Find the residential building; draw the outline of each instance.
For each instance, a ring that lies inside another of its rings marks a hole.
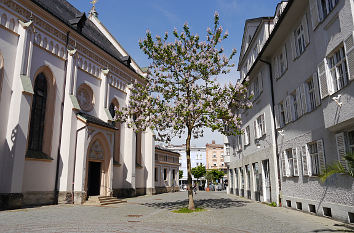
[[[243,134],[235,136],[228,137],[228,143],[224,146],[230,155],[229,172],[229,191],[234,194],[255,200],[265,202],[274,202],[279,203],[279,190],[278,171],[276,151],[276,146],[272,106],[272,93],[268,91],[272,85],[270,78],[270,68],[267,64],[257,61],[258,54],[262,49],[272,31],[274,24],[285,7],[287,2],[279,3],[276,12],[275,17],[263,17],[246,20],[238,67],[240,72],[241,82],[249,82],[248,91],[248,95],[253,97],[251,100],[254,107],[241,112],[242,123],[241,127]],[[255,67],[251,70],[254,65]]]
[[[62,203],[72,203],[81,204],[90,196],[100,195],[107,196],[131,196],[152,193],[154,189],[154,170],[155,166],[153,133],[149,131],[136,133],[125,124],[115,123],[115,109],[126,106],[129,100],[129,85],[136,81],[143,84],[145,74],[98,19],[94,7],[88,17],[65,0],[46,1],[42,0],[0,0],[0,7],[0,176],[0,208],[15,208],[23,206]]]
[[[155,177],[154,176],[155,184],[155,193],[173,192],[179,190],[179,160],[180,154],[176,152],[156,146],[155,147],[155,173],[154,171]]]
[[[223,145],[217,144],[215,144],[215,139],[214,141],[213,139],[211,144],[206,143],[206,169],[215,169],[224,171],[225,173],[227,172],[226,169],[227,168],[224,161],[224,150]]]
[[[354,204],[353,199],[354,187],[353,178],[345,175],[333,175],[324,183],[320,182],[319,175],[324,172],[326,166],[339,160],[345,168],[347,163],[342,157],[348,152],[353,152],[354,118],[354,85],[352,81],[354,77],[354,14],[354,5],[352,0],[321,0],[297,1],[289,0],[279,16],[269,37],[252,65],[244,76],[251,75],[259,66],[268,65],[269,69],[271,88],[264,88],[262,92],[271,92],[275,124],[274,137],[276,141],[277,157],[279,168],[278,176],[280,180],[280,201],[283,206],[334,218],[349,222],[354,222]]]
[[[180,178],[180,184],[187,184],[188,175],[187,164],[186,150],[185,145],[168,145],[166,148],[171,151],[176,152],[180,154],[179,163],[180,165],[179,170],[183,170],[183,176],[181,180]],[[199,147],[192,145],[190,154],[191,168],[197,167],[197,166],[201,165],[206,166],[206,148],[204,147]],[[198,180],[192,176],[192,181],[193,183]]]

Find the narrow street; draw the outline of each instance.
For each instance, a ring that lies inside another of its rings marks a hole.
[[[288,232],[354,232],[354,226],[335,221],[328,218],[320,217],[298,211],[282,208],[271,207],[265,204],[258,203],[221,192],[198,192],[195,198],[197,207],[205,207],[207,211],[189,214],[178,214],[170,211],[187,205],[187,192],[179,192],[150,196],[144,196],[126,199],[127,203],[113,205],[104,207],[96,206],[67,205],[47,206],[0,212],[0,232],[7,232]]]

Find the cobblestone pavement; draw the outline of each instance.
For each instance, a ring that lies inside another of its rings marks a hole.
[[[205,207],[207,211],[189,214],[178,214],[170,211],[187,204],[187,192],[179,192],[149,196],[145,196],[126,199],[127,203],[118,204],[105,207],[95,206],[60,205],[31,208],[8,211],[0,211],[0,232],[199,232],[302,232],[354,232],[354,226],[345,224],[326,218],[284,208],[275,208],[221,192],[198,192],[195,198],[197,206]]]

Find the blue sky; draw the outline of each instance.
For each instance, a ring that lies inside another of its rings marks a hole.
[[[229,33],[229,37],[222,45],[228,55],[234,47],[240,52],[245,20],[249,18],[254,18],[264,16],[274,16],[275,8],[279,1],[275,0],[132,0],[128,1],[116,0],[98,0],[96,7],[100,21],[105,25],[135,61],[142,67],[149,66],[149,61],[146,56],[139,48],[138,43],[139,39],[143,39],[148,28],[154,35],[162,35],[167,31],[171,33],[175,27],[180,31],[184,23],[188,22],[192,32],[197,33],[203,38],[207,27],[212,27],[213,21],[213,16],[215,11],[219,11],[221,24]],[[223,137],[219,134],[214,134],[207,132],[204,138],[191,142],[197,145],[204,145],[214,139],[219,143],[223,143]],[[90,0],[70,0],[68,1],[81,11],[89,12],[91,8]],[[235,82],[239,76],[235,68],[232,72],[225,76],[219,77],[220,83],[225,83],[230,81]],[[234,58],[235,66],[238,62],[238,52]],[[174,143],[184,143],[177,139]]]

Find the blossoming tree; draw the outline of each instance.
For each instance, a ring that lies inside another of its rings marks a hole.
[[[207,127],[227,135],[241,134],[240,125],[242,120],[235,113],[239,110],[250,106],[246,93],[246,87],[240,83],[222,86],[217,82],[216,75],[229,73],[234,64],[230,63],[237,50],[232,51],[230,56],[226,57],[220,43],[228,37],[228,32],[224,33],[219,21],[219,15],[215,12],[213,29],[207,28],[206,41],[201,41],[197,34],[192,34],[188,25],[184,25],[181,33],[175,29],[173,33],[174,41],[169,40],[169,34],[166,32],[163,38],[158,36],[154,39],[149,31],[145,32],[147,37],[139,42],[140,47],[151,61],[146,83],[136,83],[131,86],[129,105],[117,111],[117,118],[122,122],[127,122],[128,126],[134,128],[137,132],[146,130],[148,128],[155,130],[157,140],[169,141],[175,136],[186,135],[186,153],[187,157],[189,209],[195,209],[193,198],[190,153],[190,144],[192,137],[197,138],[203,136],[203,129]]]

